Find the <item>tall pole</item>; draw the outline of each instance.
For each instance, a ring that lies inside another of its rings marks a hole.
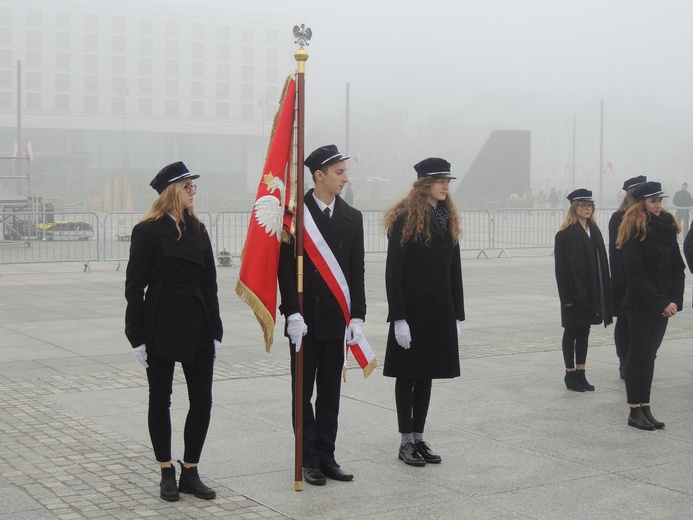
[[[602,186],[604,170],[603,154],[604,144],[604,101],[602,97],[600,104],[600,143],[599,166],[599,198],[600,204],[602,199]]]
[[[297,111],[296,118],[297,122],[296,139],[297,148],[296,153],[297,162],[296,173],[296,258],[298,299],[301,313],[303,316],[303,279],[304,233],[303,223],[304,213],[304,132],[305,124],[304,120],[305,108],[305,63],[309,57],[304,48],[313,33],[302,24],[300,28],[298,26],[294,27],[294,34],[300,47],[294,54],[297,64],[297,79],[296,83],[297,93]],[[295,355],[295,386],[294,390],[295,416],[295,491],[301,491],[303,487],[302,462],[303,444],[303,345]]]
[[[573,119],[573,125],[572,148],[572,163],[571,167],[572,179],[572,189],[575,190],[575,182],[576,174],[575,170],[576,164],[576,117],[574,114]]]
[[[21,69],[21,62],[19,59],[17,62],[17,119],[16,136],[19,156],[21,156],[23,152],[22,141],[22,115],[21,111],[22,103],[22,85],[21,80],[22,76]],[[13,161],[13,175],[18,176],[17,167],[17,161]],[[18,189],[16,193],[20,193]],[[30,194],[30,187],[29,189],[29,196]]]
[[[351,155],[350,144],[350,85],[348,82],[346,85],[346,102],[345,131],[345,147],[347,154]]]

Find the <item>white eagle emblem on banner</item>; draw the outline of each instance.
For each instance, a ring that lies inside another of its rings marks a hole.
[[[263,177],[262,183],[267,185],[267,191],[273,194],[275,190],[279,190],[279,198],[273,195],[266,195],[258,198],[254,205],[254,212],[256,221],[260,226],[265,228],[266,232],[269,236],[275,235],[278,241],[281,242],[284,211],[283,203],[285,190],[285,185],[283,181],[270,172]]]

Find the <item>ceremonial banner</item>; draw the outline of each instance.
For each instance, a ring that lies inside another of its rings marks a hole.
[[[276,320],[277,298],[277,276],[280,248],[284,232],[290,233],[293,215],[291,208],[291,155],[293,140],[296,92],[294,76],[289,76],[285,82],[277,113],[275,117],[262,176],[260,181],[245,243],[236,291],[240,298],[251,307],[263,331],[266,351],[271,348]]]

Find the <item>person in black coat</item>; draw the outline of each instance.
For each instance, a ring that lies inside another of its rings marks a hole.
[[[626,180],[623,185],[625,195],[617,211],[613,213],[608,224],[609,234],[609,261],[611,273],[612,305],[613,314],[615,319],[614,332],[614,339],[617,355],[619,359],[619,374],[621,379],[625,379],[625,364],[627,357],[629,341],[627,311],[623,305],[626,289],[626,278],[621,249],[616,248],[616,241],[619,227],[625,213],[635,202],[632,194],[637,186],[647,181],[646,176],[638,176]]]
[[[628,313],[630,342],[625,374],[627,399],[630,409],[628,425],[645,430],[664,428],[665,424],[654,417],[650,408],[650,398],[656,355],[664,336],[669,318],[674,316],[682,309],[684,286],[684,265],[676,236],[681,230],[680,224],[670,212],[662,208],[662,199],[664,195],[659,182],[648,181],[637,187],[633,195],[637,203],[626,212],[618,232],[617,246],[622,249],[627,281],[627,287],[624,302]]]
[[[604,323],[605,327],[612,322],[612,317],[608,261],[602,235],[594,219],[594,204],[591,191],[586,189],[576,189],[567,196],[570,206],[565,220],[555,237],[555,273],[561,306],[561,323],[564,328],[562,347],[566,371],[564,379],[567,388],[576,392],[593,391],[595,387],[586,380],[585,369],[590,329],[592,324]]]
[[[344,202],[339,196],[348,180],[346,161],[335,145],[327,145],[314,150],[304,162],[311,172],[316,187],[306,193],[304,202],[318,230],[340,267],[350,295],[350,322],[347,327],[344,313],[310,255],[304,253],[303,280],[303,313],[299,305],[294,244],[283,243],[280,250],[278,280],[281,296],[280,311],[287,319],[286,334],[290,339],[292,388],[295,387],[295,352],[303,347],[303,475],[307,483],[314,485],[324,485],[327,477],[340,481],[350,481],[354,476],[340,467],[335,458],[342,370],[345,362],[345,336],[347,344],[357,344],[362,335],[366,311],[364,238],[362,214]],[[315,386],[317,394],[314,411],[311,400]]]
[[[127,305],[125,316],[125,333],[133,348],[133,354],[146,369],[149,386],[148,425],[154,452],[162,473],[160,497],[168,501],[179,500],[179,491],[205,499],[214,499],[217,493],[201,482],[197,469],[209,425],[212,405],[212,385],[213,365],[221,344],[223,329],[219,311],[215,262],[210,240],[205,227],[195,214],[192,203],[197,187],[190,182],[200,176],[191,174],[182,161],[163,167],[150,184],[160,194],[149,211],[132,230],[130,256],[126,271],[125,294]],[[176,483],[175,467],[171,463],[171,433],[170,400],[175,362],[181,362],[187,383],[190,405],[184,429],[185,450],[181,468],[180,483]]]
[[[423,438],[433,379],[458,377],[460,373],[458,341],[460,321],[465,319],[459,242],[460,230],[459,216],[449,193],[449,181],[454,178],[450,172],[450,164],[444,159],[428,158],[415,165],[417,179],[408,195],[387,212],[384,218],[388,239],[386,266],[386,290],[389,310],[387,319],[390,323],[384,367],[384,376],[395,377],[395,400],[401,441],[398,456],[404,463],[415,466],[441,462],[441,457],[433,452]]]

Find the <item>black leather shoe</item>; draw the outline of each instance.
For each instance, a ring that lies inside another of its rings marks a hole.
[[[307,483],[312,485],[321,486],[326,484],[326,480],[325,476],[319,467],[303,467],[303,475],[304,479]]]
[[[406,442],[400,446],[398,456],[398,458],[406,464],[413,466],[425,466],[426,462],[417,449],[414,443]]]
[[[320,467],[325,477],[331,478],[331,479],[339,481],[350,481],[354,478],[353,474],[348,473],[341,468],[339,464],[335,463],[329,464],[322,464]]]
[[[643,414],[648,421],[655,426],[656,429],[661,429],[665,427],[665,423],[657,420],[652,414],[651,411],[650,406],[641,406]]]
[[[439,455],[432,452],[428,443],[422,440],[418,440],[414,442],[418,452],[425,461],[426,462],[435,464],[440,463],[442,459]]]
[[[200,479],[197,467],[184,468],[182,461],[178,461],[181,466],[181,473],[179,481],[179,492],[184,493],[192,494],[197,498],[209,500],[216,498],[216,492],[204,484]]]
[[[175,466],[161,468],[160,498],[166,501],[179,501],[179,492],[176,480]]]
[[[646,418],[641,407],[630,408],[630,412],[628,420],[628,425],[644,430],[653,431],[657,428]]]

